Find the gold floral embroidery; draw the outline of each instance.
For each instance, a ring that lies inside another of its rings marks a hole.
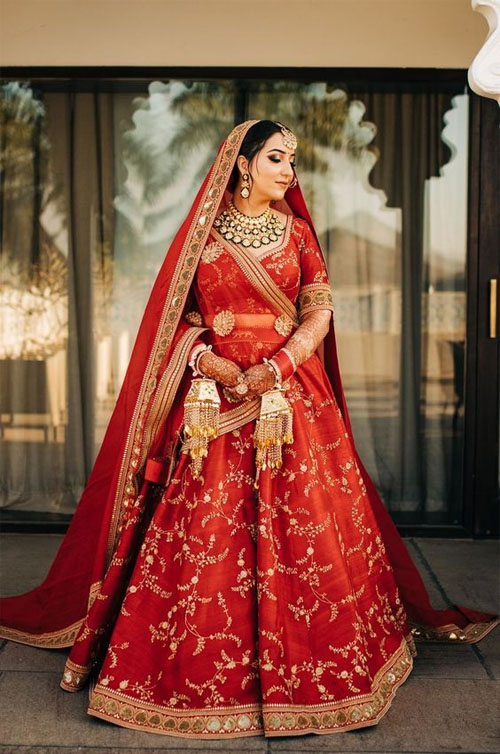
[[[213,242],[206,245],[202,253],[201,257],[201,261],[205,263],[211,263],[217,260],[220,255],[224,250],[224,248],[221,243],[217,241],[213,241]]]
[[[284,291],[278,286],[263,264],[251,253],[244,249],[228,244],[227,249],[231,256],[245,276],[250,282],[270,304],[272,309],[277,310],[291,317],[293,321],[298,323],[296,308]],[[212,233],[214,237],[223,238],[218,235],[216,230],[212,228]]]
[[[18,643],[25,644],[36,647],[53,649],[71,647],[82,624],[83,620],[79,620],[73,624],[57,631],[38,634],[34,634],[21,631],[4,626],[0,626],[0,638],[14,641]]]
[[[97,684],[93,691],[88,711],[91,715],[132,728],[189,738],[227,738],[260,734],[264,731],[266,736],[275,736],[310,732],[321,733],[339,732],[377,724],[389,708],[398,687],[406,680],[413,666],[412,656],[407,641],[403,639],[400,646],[374,677],[371,692],[360,697],[308,706],[293,704],[229,705],[222,709],[217,707],[187,710],[141,702],[122,691],[114,691],[101,684]]]
[[[281,315],[276,318],[274,324],[274,328],[280,335],[287,336],[292,331],[294,324],[293,320],[289,317],[285,315]]]

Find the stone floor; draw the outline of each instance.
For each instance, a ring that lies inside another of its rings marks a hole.
[[[341,734],[291,736],[268,738],[261,736],[212,741],[175,738],[133,731],[101,721],[86,714],[87,693],[68,694],[59,689],[59,682],[67,650],[46,651],[6,642],[0,652],[0,692],[1,696],[0,753],[49,754],[72,754],[78,752],[101,754],[128,754],[190,751],[199,753],[214,750],[284,754],[288,752],[327,752],[392,754],[467,753],[500,752],[500,628],[496,628],[476,645],[418,644],[413,672],[397,692],[391,707],[378,725]],[[451,602],[490,612],[498,612],[500,608],[500,541],[407,538],[405,542],[429,589],[434,607],[441,607]],[[30,589],[42,580],[61,539],[58,535],[5,535],[1,537],[1,585],[3,594],[16,594]]]

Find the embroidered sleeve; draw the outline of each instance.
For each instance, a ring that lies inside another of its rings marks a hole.
[[[296,303],[300,321],[306,313],[320,309],[326,309],[334,312],[333,298],[327,270],[322,252],[308,224],[304,222],[304,231],[299,242],[301,271],[301,285]]]

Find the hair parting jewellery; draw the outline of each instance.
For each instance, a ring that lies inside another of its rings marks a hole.
[[[281,132],[283,137],[283,142],[286,147],[291,150],[295,151],[297,147],[297,139],[295,135],[292,131],[282,124],[278,122],[277,123],[280,127]],[[289,185],[289,188],[294,188],[298,182],[295,173],[292,181]]]
[[[293,132],[281,123],[277,122],[280,127],[281,132],[283,136],[283,142],[287,148],[292,150],[296,150],[297,146],[297,139]]]
[[[255,217],[249,216],[239,211],[231,200],[229,204],[214,221],[214,226],[224,238],[244,247],[260,248],[262,246],[278,240],[284,234],[285,226],[269,206],[263,213]]]

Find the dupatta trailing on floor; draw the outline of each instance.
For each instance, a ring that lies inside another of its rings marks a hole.
[[[225,192],[243,137],[255,121],[248,121],[235,127],[221,146],[184,222],[173,240],[153,287],[138,333],[126,375],[97,458],[68,530],[47,576],[41,585],[26,594],[2,599],[0,636],[20,643],[47,648],[70,647],[104,578],[116,548],[123,520],[141,488],[154,471],[155,441],[167,421],[186,367],[188,354],[205,328],[190,325],[182,318],[200,257]],[[418,641],[478,642],[500,621],[498,616],[454,604],[445,609],[434,609],[422,579],[379,494],[356,452],[356,457],[396,580],[414,637]],[[352,431],[339,370],[333,318],[328,333],[318,350],[350,437]],[[305,220],[313,227],[299,184],[287,191],[281,208]]]

